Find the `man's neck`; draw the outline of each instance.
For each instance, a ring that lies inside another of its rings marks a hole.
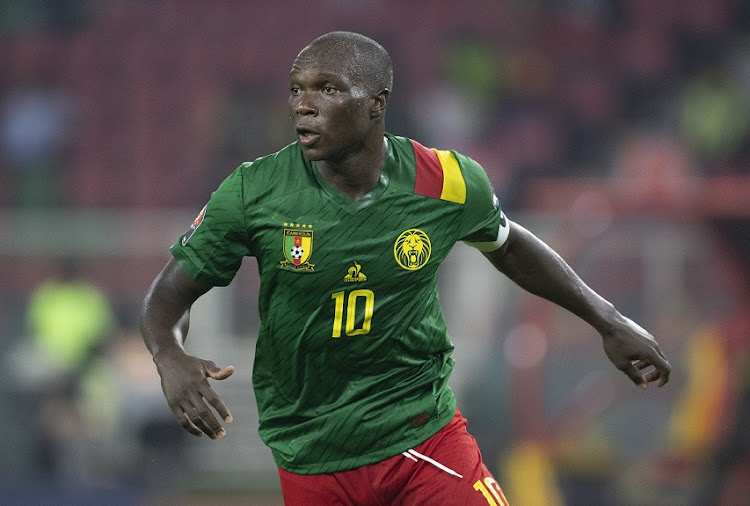
[[[355,154],[338,160],[322,160],[317,162],[319,173],[330,185],[353,198],[354,200],[358,200],[374,189],[379,180],[386,160],[388,148],[384,135],[379,147],[366,148]]]

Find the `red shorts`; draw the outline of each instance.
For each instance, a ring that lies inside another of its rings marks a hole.
[[[508,505],[501,488],[483,463],[476,441],[466,430],[466,421],[457,409],[454,418],[442,429],[423,443],[401,454],[377,463],[350,470],[330,474],[304,475],[289,472],[279,468],[283,498],[286,506],[379,505],[420,505],[451,506],[455,505],[500,506]]]

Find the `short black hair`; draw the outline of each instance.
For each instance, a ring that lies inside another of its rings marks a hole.
[[[390,55],[382,45],[367,36],[355,32],[343,31],[333,31],[325,34],[315,39],[302,50],[300,54],[311,50],[327,52],[337,55],[347,56],[351,58],[353,74],[364,84],[366,88],[374,93],[380,92],[385,89],[391,91],[393,86],[393,67]]]

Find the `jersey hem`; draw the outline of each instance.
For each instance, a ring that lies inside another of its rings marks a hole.
[[[305,475],[328,474],[350,470],[381,462],[387,459],[398,455],[424,442],[444,428],[455,417],[456,405],[455,398],[450,405],[450,409],[446,409],[444,414],[425,425],[431,429],[426,432],[422,431],[410,438],[404,438],[399,444],[365,455],[331,462],[302,465],[293,465],[277,458],[277,453],[271,450],[277,465],[284,470],[292,473]]]

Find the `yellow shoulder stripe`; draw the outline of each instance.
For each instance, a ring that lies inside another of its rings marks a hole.
[[[464,204],[466,200],[466,185],[456,157],[450,151],[433,149],[437,155],[443,170],[443,185],[440,198],[449,201]]]

